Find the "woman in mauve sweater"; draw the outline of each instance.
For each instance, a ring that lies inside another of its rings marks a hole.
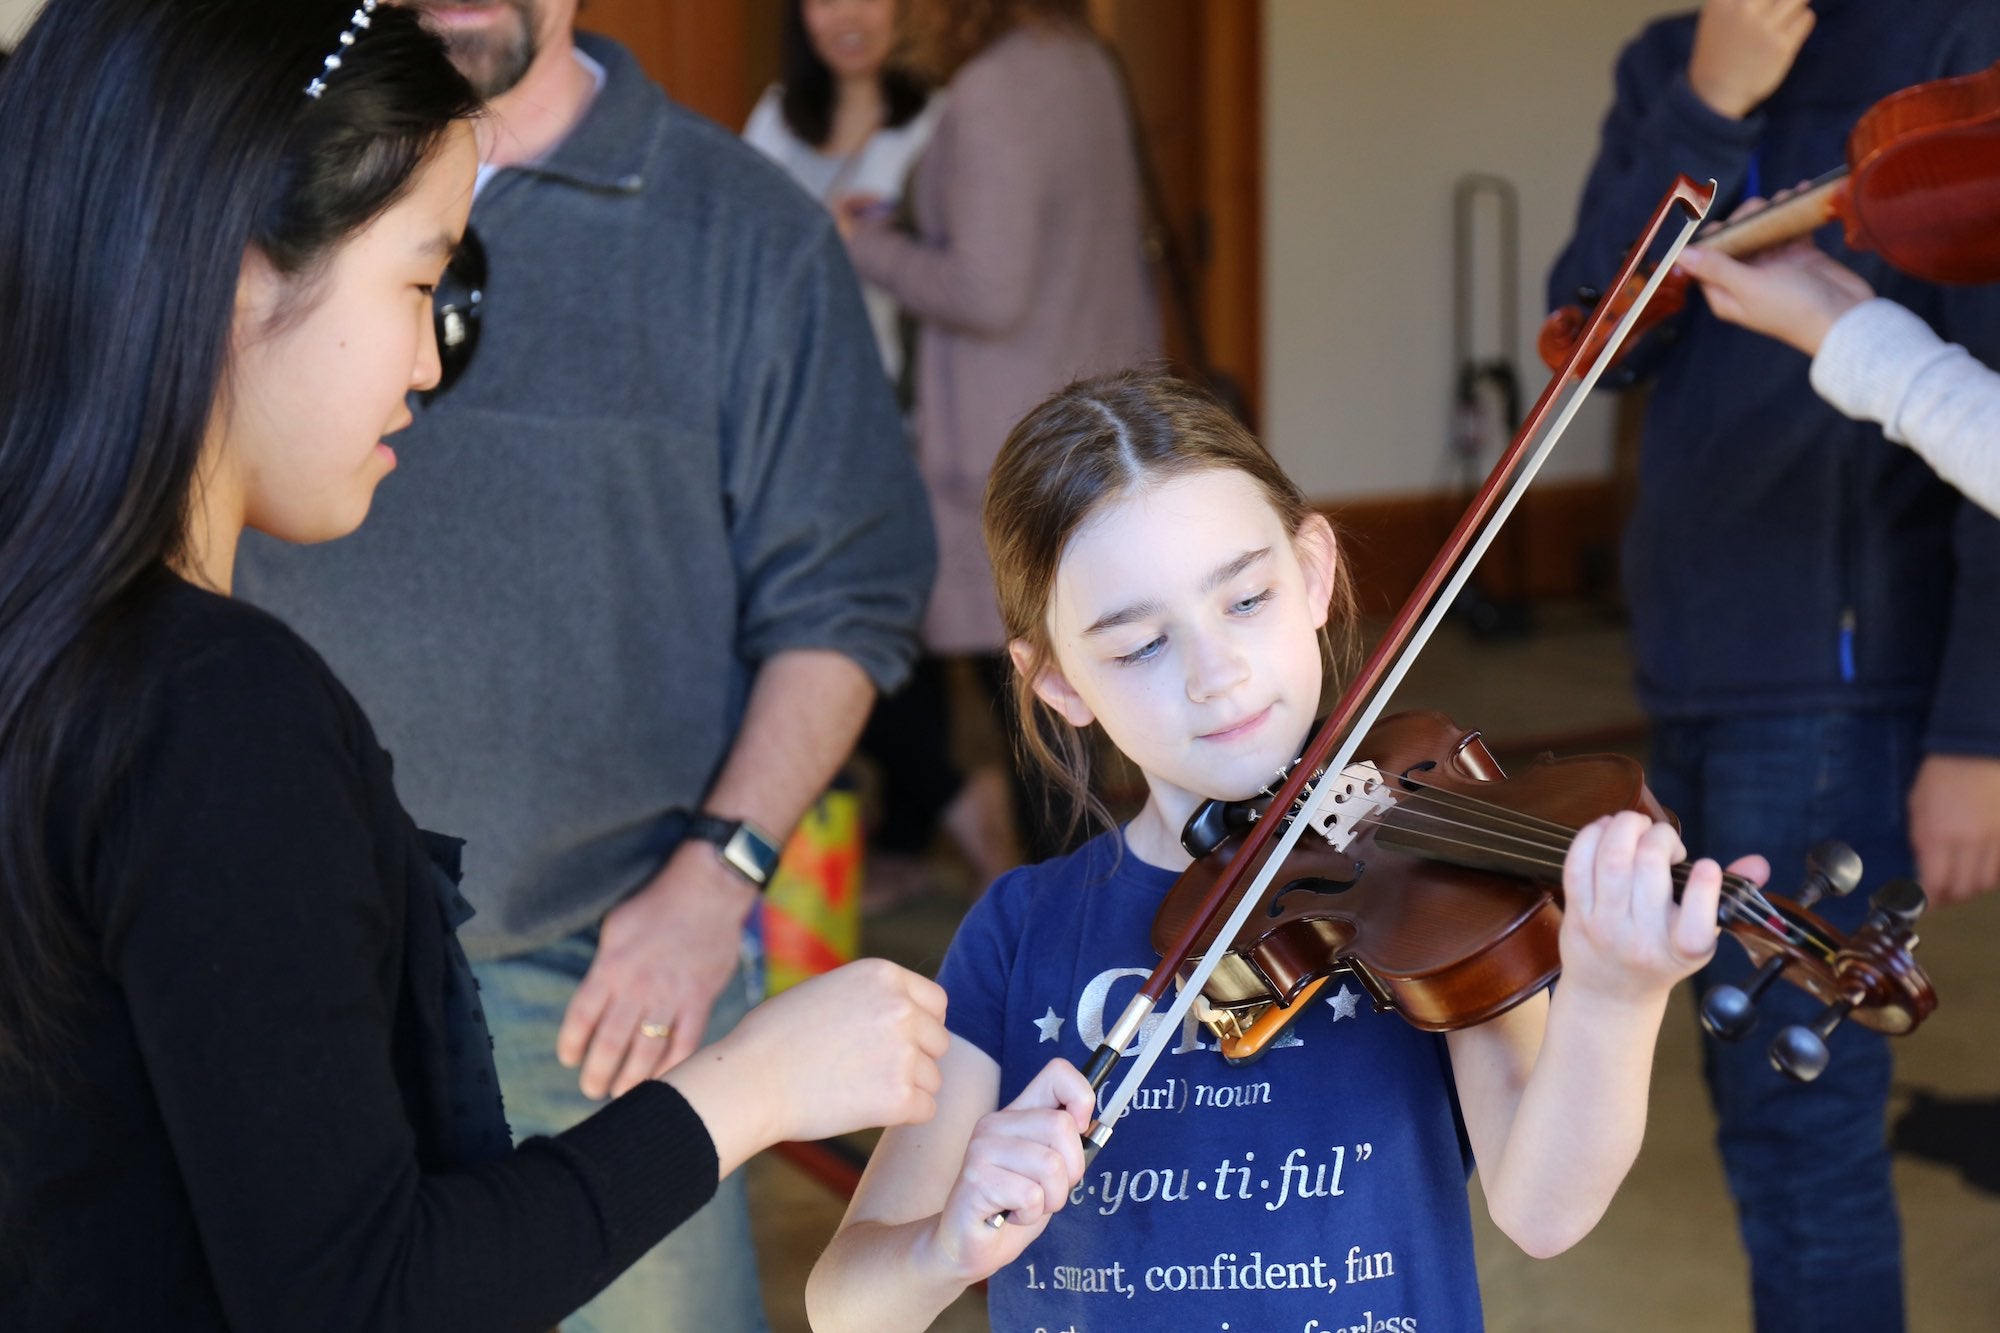
[[[1113,58],[1086,25],[1083,0],[909,0],[912,65],[947,92],[946,105],[910,185],[915,236],[893,227],[866,196],[848,196],[837,214],[862,279],[889,294],[917,321],[913,415],[918,457],[938,537],[938,571],[924,623],[925,649],[936,657],[970,657],[986,690],[1006,708],[1004,636],[981,529],[981,508],[989,471],[1012,425],[1046,397],[1072,381],[1150,362],[1161,356],[1160,327],[1145,250],[1145,205],[1128,98]],[[1050,791],[1034,792],[1017,770],[1013,798],[1031,860],[1060,850],[1063,798]]]
[[[915,408],[919,457],[938,529],[939,571],[925,625],[926,647],[940,654],[994,654],[1005,644],[978,518],[988,473],[1012,424],[1050,393],[1075,380],[1147,362],[1160,354],[1160,332],[1144,249],[1144,206],[1130,118],[1120,77],[1107,52],[1084,24],[1082,0],[913,0],[910,16],[919,68],[949,88],[947,104],[913,179],[914,237],[870,216],[867,200],[848,200],[849,248],[860,276],[893,295],[919,322]]]

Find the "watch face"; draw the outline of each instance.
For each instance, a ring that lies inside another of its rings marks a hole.
[[[724,859],[735,869],[761,888],[767,883],[778,862],[779,850],[747,825],[740,823],[721,850]]]
[[[722,861],[760,889],[766,886],[780,860],[780,847],[748,821],[727,818],[701,811],[677,810],[669,813],[678,814],[686,820],[684,837],[714,843]]]

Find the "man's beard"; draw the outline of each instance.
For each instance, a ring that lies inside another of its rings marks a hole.
[[[454,63],[482,98],[489,100],[505,93],[520,83],[539,51],[537,0],[498,0],[498,6],[513,11],[518,21],[518,31],[509,33],[503,29],[476,33],[438,28]],[[442,7],[452,4],[454,0],[424,0],[422,8]]]

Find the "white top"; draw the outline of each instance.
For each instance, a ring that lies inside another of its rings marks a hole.
[[[1880,422],[1888,438],[1913,448],[1944,479],[1986,510],[2000,515],[2000,375],[1979,363],[1964,347],[1944,342],[1921,318],[1899,304],[1879,298],[1858,305],[1839,318],[1827,334],[1811,366],[1811,383],[1817,392],[1846,416]]]
[[[773,84],[759,99],[743,131],[743,139],[785,169],[800,185],[831,210],[838,199],[850,195],[874,196],[893,204],[900,202],[915,161],[931,138],[943,101],[943,93],[934,93],[918,115],[900,127],[877,129],[857,151],[843,155],[825,153],[797,137],[786,122],[782,110],[782,86]],[[893,382],[901,377],[903,354],[898,325],[899,309],[893,298],[872,284],[863,283],[863,295],[886,373]]]

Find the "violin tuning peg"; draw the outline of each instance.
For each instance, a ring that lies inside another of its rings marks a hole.
[[[1769,1050],[1769,1059],[1775,1069],[1796,1082],[1811,1082],[1823,1071],[1830,1058],[1824,1040],[1809,1028],[1800,1024],[1783,1028]]]
[[[1783,972],[1787,959],[1782,954],[1766,959],[1745,989],[1724,983],[1714,986],[1703,995],[1700,1006],[1700,1016],[1704,1027],[1719,1040],[1734,1041],[1746,1036],[1754,1024],[1754,1008],[1763,993]]]
[[[1927,908],[1927,895],[1921,885],[1911,879],[1896,879],[1884,884],[1870,899],[1871,923],[1878,921],[1885,928],[1910,930]]]
[[[1746,1035],[1754,1024],[1754,1003],[1743,989],[1727,984],[1717,984],[1704,993],[1700,1003],[1700,1019],[1705,1029],[1719,1040],[1736,1041]]]
[[[1839,1000],[1829,1004],[1807,1025],[1788,1026],[1781,1031],[1768,1052],[1771,1063],[1779,1072],[1799,1082],[1810,1082],[1824,1070],[1829,1060],[1826,1039],[1854,1008],[1854,1002],[1847,1000]]]
[[[1575,303],[1587,310],[1594,308],[1603,295],[1601,290],[1588,285],[1580,285],[1577,289],[1575,295]]]
[[[1800,906],[1808,908],[1824,896],[1844,897],[1859,885],[1863,871],[1862,859],[1845,843],[1830,838],[1815,844],[1806,856],[1807,878],[1796,899]]]

